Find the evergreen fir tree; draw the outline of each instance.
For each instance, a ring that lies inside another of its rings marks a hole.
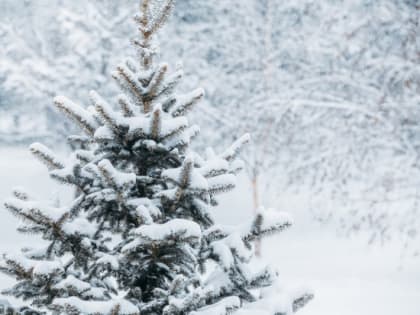
[[[25,222],[18,231],[41,235],[48,245],[41,248],[25,248],[19,256],[5,255],[0,270],[16,278],[16,284],[4,293],[30,301],[34,309],[43,312],[53,311],[59,314],[118,314],[164,315],[289,314],[299,309],[312,298],[312,294],[305,291],[286,293],[278,286],[275,272],[268,268],[252,270],[253,242],[267,235],[282,231],[292,224],[287,214],[271,211],[260,211],[252,221],[235,226],[216,225],[210,211],[217,203],[217,195],[235,188],[235,175],[244,165],[237,157],[249,137],[242,137],[220,155],[208,148],[204,158],[190,149],[190,142],[200,131],[196,125],[190,126],[186,115],[203,96],[203,89],[198,89],[186,94],[177,94],[175,90],[182,77],[182,69],[178,66],[170,75],[168,64],[157,62],[158,52],[155,35],[168,18],[173,6],[173,0],[159,1],[142,0],[140,7],[141,15],[135,17],[141,36],[132,42],[138,51],[138,61],[129,60],[118,67],[113,76],[125,92],[117,99],[118,109],[114,108],[95,92],[90,93],[92,106],[85,109],[64,97],[55,97],[55,105],[83,130],[83,135],[69,137],[70,144],[78,144],[69,159],[63,160],[42,144],[33,144],[29,149],[48,167],[50,176],[61,183],[73,185],[78,193],[71,205],[61,206],[37,201],[23,190],[14,190],[14,197],[6,202],[6,208]]]

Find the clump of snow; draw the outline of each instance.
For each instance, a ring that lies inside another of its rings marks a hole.
[[[195,244],[200,239],[202,234],[200,226],[196,223],[192,221],[183,219],[174,219],[162,224],[156,224],[144,225],[138,228],[134,232],[136,238],[122,248],[123,252],[132,250],[138,247],[156,242],[169,241],[174,242],[189,242],[193,241]]]
[[[174,219],[162,224],[157,224],[145,225],[138,228],[133,232],[141,238],[147,240],[160,241],[164,240],[172,235],[178,235],[185,239],[192,238],[201,238],[201,231],[200,226],[196,223],[192,221],[183,219]]]
[[[77,290],[77,292],[81,292],[87,290],[89,290],[91,287],[90,283],[83,281],[78,279],[72,275],[68,275],[67,277],[58,283],[54,286],[57,289],[64,289],[71,288]]]
[[[45,202],[33,201],[22,200],[15,198],[8,198],[5,203],[6,207],[12,207],[16,209],[20,212],[35,215],[40,215],[44,217],[48,218],[54,221],[56,221],[62,217],[66,212],[66,207],[54,207]]]
[[[114,270],[118,270],[119,268],[119,264],[118,259],[116,256],[104,253],[99,253],[100,258],[96,260],[98,264],[109,265]]]
[[[74,219],[63,224],[62,229],[65,233],[70,234],[78,234],[87,236],[92,237],[97,231],[97,225],[91,222],[85,218],[83,217],[78,217]]]
[[[54,273],[63,269],[63,267],[60,261],[49,261],[43,260],[45,261],[32,261],[34,262],[33,269],[33,273],[36,275],[46,275]]]
[[[120,188],[126,188],[130,187],[135,184],[136,180],[136,175],[133,173],[127,173],[116,170],[113,166],[109,160],[105,159],[98,163],[98,167],[106,172],[111,178],[114,183]]]
[[[189,173],[188,182],[188,187],[195,190],[208,191],[208,183],[205,177],[201,174],[199,170],[194,167],[192,167]],[[184,180],[183,176],[185,176],[184,171],[184,167],[181,167],[172,169],[167,169],[162,172],[162,177],[173,181],[179,184]],[[193,163],[192,155],[186,158],[184,163]]]
[[[208,176],[222,174],[227,172],[229,168],[229,164],[225,159],[219,158],[214,158],[206,161],[205,164],[200,169],[201,174],[206,177]]]

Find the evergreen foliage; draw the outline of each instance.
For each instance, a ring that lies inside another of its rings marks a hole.
[[[6,201],[5,207],[24,222],[18,231],[40,235],[47,245],[39,248],[25,248],[20,255],[4,255],[0,270],[16,278],[16,284],[4,293],[30,301],[35,310],[69,315],[88,314],[142,314],[189,315],[258,314],[283,315],[297,311],[312,298],[312,294],[305,291],[286,292],[278,285],[276,272],[267,267],[254,270],[253,257],[253,243],[265,236],[282,231],[291,225],[291,219],[285,214],[273,211],[260,211],[253,220],[234,226],[217,225],[212,217],[211,210],[217,203],[217,196],[234,188],[237,174],[244,164],[237,157],[250,138],[246,135],[239,139],[227,150],[219,154],[208,148],[203,158],[190,149],[191,140],[198,134],[199,127],[190,125],[186,115],[205,94],[200,88],[183,95],[174,92],[182,77],[182,69],[178,66],[171,74],[168,64],[158,62],[158,48],[154,35],[164,24],[173,8],[173,0],[161,1],[142,0],[140,7],[141,14],[135,17],[140,36],[132,42],[138,52],[138,61],[129,60],[117,67],[113,75],[125,94],[118,97],[115,108],[96,92],[90,92],[91,107],[85,108],[62,96],[55,98],[54,105],[82,129],[84,135],[70,136],[69,142],[78,146],[68,159],[63,160],[42,144],[33,144],[29,149],[48,167],[50,176],[58,182],[74,186],[78,192],[71,204],[63,206],[38,201],[21,189],[14,191],[14,197]]]

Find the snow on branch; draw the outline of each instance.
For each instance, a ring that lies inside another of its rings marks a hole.
[[[155,16],[153,18],[151,25],[149,25],[149,32],[153,34],[157,32],[166,22],[170,15],[174,7],[174,4],[175,0],[166,0],[166,2],[161,9],[159,13]]]
[[[227,161],[231,161],[235,159],[240,153],[244,145],[248,143],[250,140],[250,136],[249,134],[245,134],[233,143],[225,152],[221,154],[221,157],[227,160]]]
[[[171,109],[171,113],[173,117],[176,117],[181,115],[185,115],[188,111],[192,109],[194,105],[198,103],[203,97],[204,95],[204,91],[202,88],[198,88],[187,94],[182,95],[176,97],[176,101],[175,105]]]
[[[161,106],[156,106],[154,110],[153,111],[151,123],[150,133],[153,139],[157,140],[159,139],[161,134],[162,120],[162,113]]]
[[[197,244],[201,237],[201,229],[199,225],[193,221],[182,219],[174,219],[162,224],[156,224],[144,225],[133,231],[136,238],[122,248],[123,252],[135,251],[137,248],[147,246],[158,246],[163,244],[168,245],[174,245],[180,243],[190,243]]]
[[[309,290],[305,290],[305,291],[297,293],[294,294],[293,301],[293,312],[297,312],[298,310],[302,308],[310,301],[314,298],[314,294],[313,293],[308,291]]]
[[[101,119],[115,134],[119,134],[121,131],[121,127],[118,122],[118,116],[113,110],[109,104],[96,92],[94,91],[90,91],[89,95],[94,106]]]
[[[145,89],[137,79],[134,73],[128,68],[124,65],[119,65],[117,69],[112,75],[114,79],[118,82],[122,89],[129,93],[132,99],[138,107],[143,107],[144,105],[142,101]],[[145,108],[141,108],[144,110],[145,112]]]
[[[260,239],[267,235],[278,233],[290,227],[291,227],[293,221],[290,216],[286,213],[281,212],[269,209],[270,210],[265,210],[261,207],[255,218],[252,223],[247,225],[243,226],[242,236],[245,241],[249,242]]]
[[[135,115],[136,111],[135,105],[131,103],[131,102],[126,95],[122,94],[118,96],[118,102],[122,111],[124,115],[124,117],[132,117]]]
[[[182,167],[173,169],[168,169],[162,172],[162,177],[171,181],[177,184],[181,188],[185,189],[189,187],[195,190],[204,191],[208,190],[208,185],[206,180],[201,174],[198,169],[194,168],[194,159],[191,155],[185,158],[185,159]]]
[[[59,109],[63,112],[82,128],[88,135],[93,136],[97,126],[97,124],[92,114],[87,111],[80,106],[74,103],[70,100],[63,96],[58,96],[54,98],[54,103],[58,109]]]
[[[174,219],[162,224],[155,224],[142,226],[134,231],[134,233],[145,240],[150,241],[163,241],[169,239],[173,237],[178,240],[199,239],[201,236],[201,230],[198,224],[192,221],[183,219]]]
[[[147,86],[147,89],[145,89],[145,93],[147,96],[147,101],[151,101],[154,97],[155,98],[160,88],[164,81],[164,79],[168,69],[168,65],[165,63],[161,63],[163,64],[158,65],[152,76],[152,77]],[[145,108],[145,112],[151,111],[150,110],[150,108]]]
[[[236,187],[236,176],[232,174],[220,174],[222,175],[213,176],[207,179],[209,188],[208,189],[209,193],[214,194],[212,195],[217,194],[222,192],[226,192],[231,190]]]
[[[247,304],[236,313],[234,314],[243,315],[252,315],[256,314],[267,315],[290,315],[295,313],[315,297],[312,292],[306,288],[302,288],[291,290],[286,290],[277,282],[272,286],[262,290],[260,299],[254,302]]]
[[[39,160],[47,166],[49,170],[57,169],[61,169],[64,168],[64,163],[48,148],[44,145],[40,143],[34,143],[30,145],[30,149],[31,153],[35,155]]]
[[[214,151],[213,154],[209,155],[209,148],[207,152],[208,152],[207,156],[208,160],[206,161],[205,161],[204,165],[200,167],[200,171],[203,176],[207,178],[227,173],[229,170],[229,164],[225,159],[215,156]]]
[[[143,0],[141,6],[140,5],[141,14],[134,17],[134,20],[139,24],[139,28],[143,35],[145,39],[147,39],[161,28],[169,17],[174,6],[174,0],[167,0],[162,6],[159,13],[156,8],[150,9],[150,0]]]
[[[168,96],[168,104],[163,104],[166,106],[163,106],[163,107],[165,111],[169,111],[170,108],[174,103],[176,96],[177,95],[173,94],[175,89],[181,80],[183,76],[184,72],[183,71],[182,66],[178,65],[174,73],[170,74],[162,85],[162,87],[159,91],[158,95],[160,96],[164,95]]]
[[[136,177],[134,173],[127,173],[119,171],[115,169],[109,160],[104,159],[98,163],[98,168],[104,178],[112,187],[118,191],[122,191],[126,190],[130,188],[134,185],[136,181]]]
[[[46,204],[34,201],[30,201],[13,198],[5,201],[5,206],[11,213],[15,215],[19,218],[27,222],[42,225],[50,226],[57,222],[61,222],[66,214],[67,213],[65,208],[59,208],[50,206]]]

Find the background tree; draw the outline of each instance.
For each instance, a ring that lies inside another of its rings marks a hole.
[[[372,239],[385,240],[395,236],[412,241],[418,233],[417,198],[418,149],[416,114],[419,101],[418,4],[414,1],[395,1],[347,0],[314,2],[309,0],[287,3],[275,0],[190,1],[180,0],[178,4],[181,9],[175,15],[161,53],[170,59],[182,57],[190,80],[182,83],[182,88],[192,88],[198,84],[205,85],[208,102],[198,108],[195,118],[208,127],[222,130],[222,134],[207,132],[202,143],[230,142],[244,132],[253,133],[253,140],[246,150],[251,159],[245,166],[253,187],[259,203],[276,205],[285,190],[310,196],[310,205],[316,218],[322,220],[338,219],[346,232],[365,230],[371,233]],[[85,13],[78,1],[61,4],[70,12],[62,20],[76,30],[78,51],[87,51],[80,58],[89,62],[89,67],[97,67],[104,59],[95,47],[110,42],[99,38],[108,38],[109,30],[103,20],[113,21],[111,12],[120,12],[120,17],[127,14],[127,10],[111,1],[100,1],[90,4]],[[21,117],[33,109],[22,106],[23,115],[14,112],[16,103],[29,104],[35,108],[44,108],[43,98],[35,102],[19,101],[30,93],[22,91],[2,94],[5,114],[0,118],[7,131],[20,119],[24,135],[33,127],[43,125],[42,121],[33,125]],[[22,12],[35,12],[52,16],[51,12],[34,2],[25,2],[32,5],[31,11],[5,0],[1,5],[6,17],[14,17],[12,25],[16,25]],[[80,85],[97,88],[90,72],[79,77]],[[106,95],[115,91],[102,77],[101,93]],[[120,54],[118,44],[106,44],[113,57]],[[112,29],[122,35],[127,33],[126,27],[117,23]],[[16,67],[7,72],[9,80],[23,71]],[[44,37],[48,28],[28,23]],[[20,37],[12,36],[3,41],[8,48]],[[19,66],[24,64],[18,53],[12,53]],[[67,77],[61,76],[45,86],[51,86]],[[37,76],[35,82],[46,82],[45,77]],[[67,53],[67,60],[71,60],[75,54]],[[23,82],[32,78],[29,73]],[[93,39],[90,34],[100,34]],[[76,81],[69,75],[69,82]],[[95,73],[102,73],[99,67]]]
[[[415,123],[402,117],[415,116],[419,96],[418,45],[414,39],[418,33],[416,18],[419,9],[414,2],[383,1],[379,5],[371,1],[343,1],[330,2],[301,1],[294,3],[270,5],[270,1],[252,1],[229,3],[230,10],[221,2],[208,9],[204,4],[185,2],[197,15],[186,14],[180,17],[187,23],[179,24],[179,33],[188,34],[188,29],[199,28],[201,32],[186,41],[193,43],[217,42],[216,45],[196,47],[207,61],[201,68],[203,73],[210,72],[209,67],[217,68],[212,88],[208,90],[209,99],[214,99],[212,111],[205,109],[208,117],[219,117],[217,111],[235,107],[228,100],[238,100],[239,113],[225,115],[224,119],[214,120],[225,139],[241,130],[256,131],[255,141],[249,150],[265,157],[247,165],[252,179],[256,169],[260,169],[260,179],[263,202],[276,203],[281,190],[290,189],[312,195],[312,206],[315,216],[322,221],[338,217],[347,231],[365,229],[384,239],[394,236],[414,235],[418,220],[404,221],[415,216],[417,181],[408,174],[416,172]],[[265,47],[271,47],[268,54],[264,54]],[[188,55],[189,49],[178,52]],[[217,36],[216,28],[224,35]],[[225,94],[238,95],[226,98]],[[233,120],[239,121],[239,129]],[[263,112],[269,113],[265,120]]]
[[[48,9],[35,1],[25,1],[18,5],[11,1],[6,1],[1,4],[2,12],[6,12],[4,19],[0,23],[0,38],[5,47],[0,54],[1,58],[0,65],[1,99],[0,110],[11,114],[3,115],[1,127],[2,141],[10,143],[17,142],[27,142],[33,139],[48,139],[49,143],[58,141],[50,138],[57,134],[61,135],[69,130],[70,124],[57,124],[58,117],[45,102],[45,98],[51,98],[61,93],[72,91],[71,97],[86,98],[86,89],[100,89],[104,95],[111,96],[118,92],[115,87],[107,83],[107,78],[112,70],[109,64],[115,64],[121,57],[121,52],[115,48],[128,48],[117,45],[116,40],[131,31],[129,27],[122,27],[130,11],[113,3],[102,4],[91,2],[82,5],[76,1],[65,5],[58,1],[54,1],[48,4]],[[37,113],[35,121],[33,112]],[[103,47],[100,51],[97,47]]]

